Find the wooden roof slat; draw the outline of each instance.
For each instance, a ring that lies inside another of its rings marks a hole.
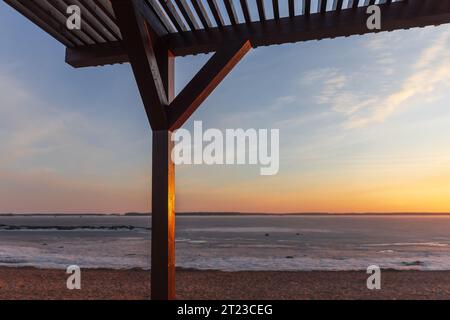
[[[116,24],[116,19],[112,8],[110,0],[93,0],[94,2],[103,12],[110,20],[115,22]]]
[[[374,4],[375,4],[375,0],[364,0],[364,6],[370,6]]]
[[[91,5],[95,4],[90,0],[82,2],[84,0],[70,0],[70,3],[63,1],[66,6],[66,10],[69,5],[76,5],[81,8],[82,18],[82,23],[87,24],[93,30],[90,32],[93,32],[103,39],[103,42],[120,40],[112,29],[112,25],[109,24],[106,19],[102,19]]]
[[[95,40],[89,35],[84,32],[84,30],[68,30],[66,25],[67,17],[47,3],[42,1],[36,0],[37,1],[18,0],[21,4],[26,6],[42,19],[45,20],[51,21],[58,26],[57,28],[60,33],[63,33],[71,36],[82,42],[82,44],[96,44]]]
[[[359,3],[359,0],[349,0],[348,3],[347,8],[357,8]]]
[[[24,5],[18,0],[5,0],[6,3],[16,10],[35,24],[40,27],[50,35],[68,47],[78,46],[84,43],[71,35],[60,31],[60,26],[52,20],[47,18],[44,21],[42,16],[39,16],[28,7]]]
[[[369,6],[375,4],[375,0],[365,0],[364,5],[365,6]]]
[[[111,36],[113,41],[116,40],[120,40],[121,38],[120,30],[116,23],[114,19],[112,21],[109,17],[94,1],[90,0],[77,0],[84,3],[82,4],[86,9],[95,19],[97,24],[102,28]]]
[[[279,1],[277,0],[272,0],[273,11],[274,17],[275,19],[279,19],[280,18],[279,9]]]
[[[266,20],[266,16],[265,12],[264,1],[262,0],[257,0],[257,5],[259,17],[260,21],[262,21]]]
[[[318,0],[318,7],[317,11],[321,13],[325,13],[327,8],[327,0]]]
[[[199,23],[198,25],[197,21],[186,0],[175,0],[176,3],[185,20],[188,24],[191,30],[199,30],[200,28]]]
[[[311,12],[311,0],[303,0],[302,11],[303,14],[305,15],[309,15]]]
[[[240,0],[240,2],[242,9],[244,17],[246,23],[251,23],[251,17],[248,5],[247,0]]]
[[[239,23],[239,21],[234,4],[233,5],[233,0],[224,0],[224,2],[229,18],[232,25],[235,25]]]
[[[177,30],[179,32],[187,31],[188,30],[186,26],[179,15],[171,0],[159,0],[159,2],[170,20]]]
[[[212,24],[207,12],[201,0],[192,0],[192,2],[194,9],[203,25],[204,29],[207,29],[212,28]]]
[[[66,13],[68,5],[62,0],[32,0],[35,4],[45,11],[51,12],[58,21],[63,27],[66,27],[67,19],[67,13]],[[101,43],[107,41],[104,37],[98,34],[90,25],[86,18],[85,20],[81,19],[81,30],[69,30],[69,32],[73,32],[79,37],[84,39],[89,42],[96,43]],[[84,11],[81,15],[83,16]]]
[[[343,0],[334,0],[333,3],[332,9],[336,11],[341,11],[342,9],[343,4]]]
[[[288,3],[289,13],[289,17],[292,18],[295,16],[295,0],[289,0]]]
[[[218,27],[223,27],[225,24],[216,0],[207,0],[209,6],[215,20]]]
[[[78,2],[74,2],[73,4],[79,6],[81,10],[81,14],[82,18],[81,23],[81,31],[84,33],[96,43],[101,43],[106,42],[109,40],[113,40],[113,38],[109,39],[104,35],[100,32],[101,27],[97,28],[92,25],[92,20],[96,21],[89,15],[85,8]],[[64,24],[66,23],[68,15],[67,14],[67,9],[72,3],[69,3],[65,0],[35,0],[39,5],[44,6],[49,3],[53,8],[57,10],[61,13],[61,17]]]
[[[158,0],[147,0],[148,3],[155,13],[166,30],[171,33],[175,33],[177,31],[173,26],[168,18],[161,8],[157,1]]]

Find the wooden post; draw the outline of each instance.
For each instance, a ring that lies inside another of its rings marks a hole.
[[[151,269],[151,298],[154,300],[172,300],[176,298],[175,275],[175,167],[171,155],[174,143],[171,139],[172,131],[164,129],[165,130],[153,130],[152,167],[152,226]],[[161,79],[167,96],[167,100],[170,104],[174,97],[174,65],[175,57],[163,46],[158,46],[155,51],[155,55],[157,60]]]
[[[134,0],[112,0],[113,7],[126,49],[153,133],[152,164],[152,222],[151,267],[151,298],[155,300],[170,300],[176,298],[175,273],[175,170],[171,155],[173,149],[172,132],[181,126],[219,84],[224,78],[251,48],[249,40],[243,40],[231,45],[224,45],[214,55],[175,98],[174,93],[174,63],[175,57],[168,47],[168,43],[156,31],[157,27],[152,27],[157,21],[151,18],[149,12],[142,7],[142,1]]]
[[[127,52],[153,133],[152,164],[152,233],[151,256],[151,298],[158,300],[175,299],[175,212],[174,208],[175,186],[175,172],[171,154],[174,145],[171,139],[172,131],[168,128],[167,115],[167,109],[174,96],[174,56],[167,48],[166,44],[161,40],[161,31],[158,22],[142,1],[134,0],[112,0],[112,4]]]
[[[175,212],[174,208],[175,202],[175,170],[171,155],[173,144],[171,140],[171,132],[168,130],[154,130],[153,135],[152,192],[152,241],[151,248],[152,252],[151,261],[151,298],[155,300],[166,300],[175,299]]]

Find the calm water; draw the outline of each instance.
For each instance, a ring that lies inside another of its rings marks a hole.
[[[364,269],[373,264],[386,268],[432,270],[450,270],[450,217],[440,216],[396,216],[390,217],[362,216],[226,216],[179,216],[176,221],[177,225],[176,243],[177,249],[177,266],[189,268],[232,270],[347,270]],[[0,266],[28,266],[64,268],[71,264],[76,264],[82,267],[133,268],[149,268],[150,228],[151,218],[147,217],[0,217]]]

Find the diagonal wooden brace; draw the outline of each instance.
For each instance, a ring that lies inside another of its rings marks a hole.
[[[229,46],[224,46],[216,52],[178,95],[170,105],[168,109],[169,130],[175,130],[181,127],[186,121],[221,82],[225,77],[237,64],[251,48],[250,41],[241,41],[240,43]]]

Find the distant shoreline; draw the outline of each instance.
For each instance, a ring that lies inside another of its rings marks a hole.
[[[269,213],[257,212],[253,213],[249,212],[181,212],[175,214],[178,216],[450,216],[450,213],[436,212],[395,212],[391,213],[387,212],[383,212],[377,213],[378,212],[356,213],[320,213],[322,212],[314,213]],[[125,213],[121,214],[117,213],[46,213],[0,213],[0,217],[30,217],[35,216],[46,217],[63,216],[67,217],[80,216],[117,216],[128,217],[151,216],[151,213]]]

